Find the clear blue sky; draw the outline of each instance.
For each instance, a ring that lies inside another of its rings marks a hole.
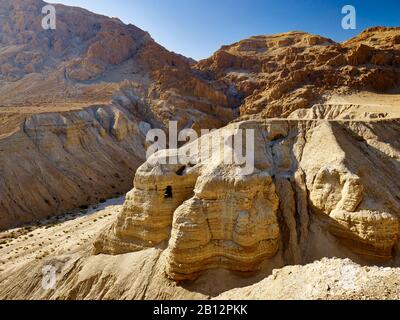
[[[318,34],[329,37],[337,41],[342,41],[351,37],[368,27],[377,25],[392,26],[400,26],[400,0],[349,0],[345,1],[337,0],[48,0],[48,2],[55,2],[82,7],[98,13],[119,18],[126,23],[131,23],[149,32],[156,41],[170,50],[198,59],[206,58],[222,46],[254,35],[278,33],[294,30],[300,30]],[[342,30],[341,25],[342,16],[341,9],[345,4],[351,4],[357,8],[357,30]]]

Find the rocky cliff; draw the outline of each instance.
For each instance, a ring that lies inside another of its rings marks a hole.
[[[55,5],[57,16],[57,30],[44,30],[41,25],[44,2],[39,0],[2,1],[0,5],[0,116],[2,125],[0,129],[0,158],[2,174],[0,178],[0,230],[90,204],[129,190],[136,169],[145,159],[145,135],[150,128],[164,128],[169,120],[178,121],[178,128],[219,128],[234,118],[234,98],[228,92],[228,86],[222,82],[209,80],[196,70],[192,70],[192,60],[171,52],[156,43],[149,34],[132,25],[126,25],[117,19],[100,16],[79,8]]]
[[[241,114],[245,119],[254,114],[264,117],[288,117],[294,110],[308,107],[318,102],[326,102],[324,95],[329,94],[333,91],[344,94],[359,90],[371,90],[377,92],[383,92],[397,88],[399,80],[400,57],[399,46],[400,28],[382,28],[378,27],[366,30],[358,36],[344,43],[338,43],[323,37],[302,32],[292,32],[268,36],[257,36],[223,47],[210,58],[198,63],[197,68],[214,75],[216,79],[221,79],[235,85],[238,94],[244,99],[241,105]]]
[[[156,154],[138,169],[134,182],[135,187],[127,196],[124,204],[102,223],[96,217],[94,225],[104,230],[94,232],[94,241],[74,244],[72,252],[58,249],[56,255],[31,258],[19,251],[15,254],[7,248],[2,249],[8,256],[26,260],[16,268],[11,260],[4,260],[4,271],[0,277],[0,296],[5,298],[118,299],[242,298],[244,294],[252,298],[336,298],[379,297],[371,286],[379,287],[380,280],[399,275],[397,269],[364,269],[358,265],[398,266],[400,200],[398,196],[399,182],[392,178],[400,173],[400,141],[398,137],[399,119],[325,119],[321,118],[303,119],[294,116],[289,119],[254,120],[232,124],[194,142],[198,149],[187,166],[169,165],[156,163],[166,155],[162,152]],[[222,142],[214,137],[236,134],[238,129],[255,130],[255,172],[244,176],[238,165],[226,165],[215,153],[210,155],[203,147]],[[59,284],[53,291],[41,289],[42,266],[57,265]],[[53,231],[46,231],[45,225],[32,233],[34,238],[40,235],[45,238],[64,231],[69,234],[87,223],[77,221],[69,227],[61,225]],[[287,265],[305,265],[326,257],[349,258],[358,264],[334,260],[326,260],[303,267],[294,267],[272,272]],[[10,247],[26,246],[34,240],[23,240],[18,237],[7,242]],[[306,278],[317,287],[306,287],[292,273]],[[391,297],[397,297],[394,284],[389,281],[385,285],[390,287]],[[194,145],[186,145],[177,154],[186,154]],[[319,109],[329,113],[331,105],[319,105]],[[50,243],[39,249],[47,253],[54,244]],[[18,274],[18,279],[31,279],[28,283],[18,281],[9,273]],[[280,291],[288,283],[292,283],[291,290]],[[331,270],[332,276],[324,276],[325,270]],[[105,218],[101,211],[97,217]],[[272,292],[284,292],[280,296]]]
[[[50,32],[40,29],[42,1],[38,0],[22,1],[3,1],[0,5],[0,98],[0,229],[49,217],[30,226],[0,233],[0,298],[106,299],[229,298],[244,294],[276,298],[280,295],[262,295],[259,290],[293,284],[293,292],[284,291],[288,297],[297,297],[303,288],[292,278],[304,272],[306,277],[326,272],[332,266],[334,280],[351,268],[353,284],[363,288],[355,293],[375,297],[364,281],[378,282],[398,274],[398,269],[374,269],[370,277],[365,276],[366,265],[397,267],[399,263],[400,170],[399,107],[399,28],[371,28],[341,45],[323,37],[299,32],[254,37],[222,48],[211,57],[198,63],[162,48],[144,31],[115,19],[92,14],[84,10],[57,5],[58,29]],[[146,160],[145,134],[152,128],[166,129],[169,120],[177,120],[179,129],[219,129],[171,152],[161,151]],[[254,170],[245,175],[243,165],[227,162],[221,148],[230,139],[238,139],[243,131],[254,132]],[[134,177],[134,187],[127,195],[123,204],[103,208],[87,206],[130,189]],[[50,265],[57,269],[58,285],[50,291],[42,288],[43,267]],[[322,279],[332,289],[332,297],[347,298],[339,284]],[[79,208],[83,211],[54,222],[49,216]],[[161,159],[187,156],[186,164],[164,164]],[[327,292],[306,292],[305,297],[326,298]],[[307,266],[272,270],[290,265],[304,265],[322,259]],[[359,265],[347,261],[322,258],[349,258]]]
[[[87,107],[79,111],[68,111],[57,113],[46,113],[30,115],[23,120],[14,131],[0,138],[0,170],[1,174],[0,183],[1,196],[0,205],[0,224],[2,228],[41,219],[59,212],[64,212],[102,201],[129,188],[135,170],[142,162],[145,157],[145,151],[143,143],[145,132],[141,132],[137,121],[125,111],[108,105]]]
[[[293,119],[283,120],[250,121],[232,125],[223,129],[233,136],[236,129],[255,130],[256,144],[255,171],[250,175],[241,175],[236,165],[227,165],[213,155],[209,158],[202,157],[202,145],[208,145],[201,140],[219,141],[208,135],[197,142],[199,151],[190,162],[197,165],[183,167],[161,164],[151,165],[157,161],[151,159],[136,172],[135,189],[128,195],[122,212],[108,234],[102,234],[95,245],[97,253],[121,254],[156,246],[166,248],[166,273],[174,280],[191,279],[198,276],[199,272],[213,268],[224,268],[235,271],[250,272],[257,271],[262,262],[276,255],[279,250],[287,263],[299,264],[313,254],[312,244],[321,239],[310,231],[318,226],[328,232],[360,259],[375,261],[389,261],[395,258],[399,232],[400,199],[396,195],[400,187],[397,181],[391,177],[400,173],[399,160],[398,119],[367,121],[335,120],[311,120]],[[331,247],[318,249],[323,256],[332,254]],[[164,195],[168,187],[171,191],[171,198]],[[222,134],[220,130],[212,135]]]
[[[241,120],[264,117],[288,117],[293,111],[312,106],[315,102],[324,103],[332,93],[342,94],[360,90],[389,91],[397,87],[399,62],[398,44],[399,30],[395,28],[374,28],[341,45],[325,38],[300,32],[293,32],[271,36],[257,36],[222,48],[210,58],[199,63],[169,51],[157,44],[149,34],[132,25],[126,25],[117,19],[94,14],[82,9],[55,4],[57,15],[57,30],[44,30],[41,25],[44,2],[40,0],[19,1],[3,1],[0,5],[0,90],[1,144],[5,146],[0,154],[0,160],[4,165],[0,183],[1,207],[3,211],[0,228],[5,228],[87,204],[129,189],[129,181],[144,158],[145,133],[151,128],[165,129],[169,121],[177,121],[179,128],[209,129],[220,128],[236,118],[241,113]],[[87,137],[86,131],[75,135],[75,144],[80,146],[72,151],[71,144],[65,145],[65,131],[81,131],[77,128],[92,131],[90,142],[83,142]],[[99,154],[110,155],[107,164],[97,165],[84,145],[97,145]],[[39,168],[42,182],[34,180],[30,167]],[[111,173],[100,179],[97,170],[107,172],[112,167]],[[35,185],[40,192],[35,194],[28,185]],[[32,163],[16,162],[15,158],[27,159]],[[59,187],[51,188],[55,176]],[[105,130],[87,129],[88,124]],[[59,156],[66,152],[75,159]],[[100,192],[93,192],[93,180]],[[72,193],[65,197],[64,187]],[[106,143],[103,141],[105,136],[113,138]],[[79,169],[88,174],[78,174]],[[123,182],[118,176],[127,177]],[[109,150],[110,142],[115,145]]]

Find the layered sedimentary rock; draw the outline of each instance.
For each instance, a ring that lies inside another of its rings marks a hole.
[[[126,199],[122,212],[107,238],[102,238],[99,242],[95,244],[97,250],[104,250],[106,247],[109,253],[118,254],[139,250],[147,247],[152,247],[161,244],[169,239],[172,220],[174,212],[183,202],[191,197],[193,193],[193,188],[197,178],[197,175],[187,175],[183,176],[175,174],[183,166],[162,166],[155,168],[149,165],[145,164],[139,168],[135,177],[135,189],[128,193]],[[153,172],[157,176],[154,180]]]
[[[63,212],[102,201],[112,195],[123,193],[131,184],[135,169],[145,160],[144,134],[140,130],[137,121],[126,110],[106,105],[90,107],[84,110],[59,113],[38,114],[29,116],[11,133],[0,138],[0,169],[1,173],[0,180],[0,229],[44,218],[57,212]]]
[[[392,258],[398,240],[399,226],[398,216],[399,210],[397,181],[392,180],[391,175],[398,172],[399,159],[398,154],[399,142],[396,136],[398,119],[382,121],[360,122],[345,121],[342,123],[334,121],[318,133],[313,134],[308,140],[309,144],[304,150],[304,169],[307,175],[307,181],[310,198],[314,213],[328,215],[329,230],[338,237],[356,253],[372,260],[387,260]],[[316,157],[310,152],[316,148],[322,148],[326,154],[320,159],[321,164],[318,170],[310,163]]]
[[[225,177],[213,178],[209,176],[199,178],[195,191],[195,196],[181,205],[174,213],[171,238],[168,245],[168,260],[166,270],[167,274],[174,280],[184,280],[191,277],[196,277],[199,272],[209,269],[221,267],[230,270],[246,272],[256,270],[264,260],[273,256],[277,253],[279,245],[279,227],[277,217],[278,199],[270,176],[236,177],[231,178]]]
[[[223,268],[234,271],[251,272],[258,270],[262,263],[279,254],[288,263],[301,263],[309,254],[309,241],[318,241],[309,231],[312,225],[320,224],[322,229],[336,237],[341,244],[363,260],[388,261],[394,257],[399,234],[400,200],[397,196],[400,185],[392,176],[399,173],[399,142],[396,135],[399,125],[398,119],[357,122],[342,120],[297,120],[282,120],[250,121],[231,125],[182,148],[176,154],[192,154],[189,164],[183,166],[160,164],[160,159],[166,157],[165,152],[158,153],[139,169],[135,178],[135,188],[129,195],[118,220],[107,233],[100,236],[95,245],[97,253],[119,254],[155,246],[165,249],[165,269],[168,276],[175,280],[194,279],[203,271],[214,268]],[[239,165],[225,163],[220,151],[225,142],[215,137],[237,136],[238,130],[254,130],[256,147],[253,172],[244,175]],[[207,158],[204,153],[211,144],[214,152]],[[329,256],[329,248],[321,248]],[[145,185],[150,192],[144,194]]]
[[[400,110],[394,107],[392,108],[386,108],[381,105],[372,106],[366,105],[361,105],[354,103],[336,103],[334,104],[317,104],[310,108],[302,109],[298,109],[289,116],[290,119],[320,119],[333,120],[337,119],[348,120],[358,120],[363,121],[373,119],[381,119],[398,118]]]
[[[303,264],[328,256],[349,257],[363,264],[374,262],[398,265],[400,199],[399,194],[400,159],[399,118],[394,95],[388,97],[391,107],[370,104],[370,98],[358,103],[330,101],[329,96],[363,90],[382,92],[397,89],[399,82],[400,53],[399,28],[372,28],[341,45],[323,37],[300,32],[254,37],[222,48],[210,58],[198,63],[160,47],[145,31],[112,18],[96,15],[84,10],[57,5],[57,30],[43,31],[41,9],[46,4],[39,0],[4,0],[0,5],[0,222],[0,230],[87,205],[130,189],[135,170],[134,186],[112,225],[97,220],[107,220],[101,214],[93,221],[106,227],[93,244],[86,238],[71,251],[69,245],[55,256],[46,251],[30,260],[21,255],[17,268],[8,260],[6,273],[0,270],[0,297],[91,298],[202,298],[256,282],[271,274],[272,269],[289,264]],[[177,121],[178,129],[204,129],[221,128],[239,116],[238,107],[242,116],[237,122],[170,153],[159,152],[143,164],[148,143],[143,140],[150,128],[167,129],[169,120]],[[248,144],[245,151],[254,152],[254,164],[249,158],[251,170],[227,159],[221,149],[231,138],[237,142],[241,130],[254,130],[254,151]],[[42,267],[50,264],[62,268],[57,291],[42,292]],[[184,163],[172,164],[170,160],[186,155]],[[260,120],[275,117],[288,119]],[[379,101],[383,95],[374,95]]]
[[[172,117],[183,127],[190,126],[198,121],[199,125],[213,127],[222,126],[232,119],[233,115],[228,104],[227,86],[222,82],[211,81],[191,69],[194,61],[169,51],[155,42],[148,33],[132,25],[126,25],[118,19],[95,14],[83,9],[56,4],[57,26],[56,30],[43,30],[42,21],[44,16],[41,12],[46,3],[40,0],[27,1],[23,0],[7,1],[0,3],[0,28],[2,35],[0,39],[0,61],[4,70],[0,70],[0,97],[2,97],[2,106],[26,106],[45,107],[48,111],[58,107],[71,108],[78,103],[84,106],[97,103],[109,103],[123,91],[140,100],[152,109],[153,115],[161,123]]]
[[[399,50],[399,28],[382,28],[377,27],[366,30],[355,38],[343,43],[337,43],[327,38],[302,32],[291,32],[273,35],[252,37],[230,45],[224,46],[211,57],[198,63],[195,67],[203,71],[212,73],[216,78],[232,84],[243,99],[241,106],[241,114],[243,119],[248,119],[256,115],[269,118],[276,117],[288,117],[294,110],[310,107],[317,102],[325,102],[325,95],[332,92],[347,93],[360,90],[369,90],[380,92],[396,89],[399,82],[400,59]]]
[[[56,4],[57,26],[56,30],[44,30],[41,24],[43,19],[42,8],[47,4],[40,0],[7,1],[0,2],[0,125],[0,158],[2,174],[0,178],[0,229],[12,227],[50,215],[57,214],[111,197],[118,193],[126,193],[131,187],[131,180],[137,168],[145,159],[145,135],[152,128],[168,129],[168,120],[176,121],[179,128],[218,128],[226,124],[234,118],[234,103],[228,92],[229,86],[221,82],[209,79],[191,69],[194,61],[169,51],[156,43],[148,33],[132,25],[126,25],[117,19],[94,14],[83,9]]]
[[[371,28],[350,41],[340,44],[323,37],[300,32],[292,32],[278,35],[253,37],[222,48],[209,59],[198,62],[167,50],[155,42],[148,33],[132,25],[126,25],[118,19],[94,14],[82,9],[55,4],[57,15],[57,29],[45,31],[41,24],[44,15],[40,12],[46,3],[40,0],[5,0],[0,5],[0,123],[0,140],[17,133],[22,134],[25,121],[42,114],[68,112],[74,110],[84,110],[96,104],[123,110],[115,116],[115,128],[109,129],[114,140],[121,145],[130,136],[128,119],[145,132],[152,128],[166,129],[169,121],[177,121],[179,129],[192,128],[197,131],[222,127],[239,116],[239,106],[242,118],[261,117],[288,117],[295,110],[310,107],[315,101],[324,102],[325,94],[349,92],[356,90],[374,90],[380,92],[396,88],[399,77],[399,28]],[[61,206],[54,198],[65,200],[61,188],[56,188],[49,199],[47,191],[40,191],[30,210],[24,200],[11,200],[10,193],[32,194],[27,185],[36,183],[22,174],[4,175],[0,193],[5,195],[3,201],[7,223],[1,227],[9,227],[34,219],[33,211],[54,214],[60,213],[64,208],[86,205],[86,201],[74,201]],[[131,178],[139,164],[131,162],[128,166],[120,167],[118,157],[110,156],[112,163],[103,167],[104,172],[110,166],[120,169],[118,175]],[[56,127],[45,126],[42,135],[64,140],[64,132]],[[6,152],[0,152],[0,158],[29,157],[31,152],[24,145],[9,157]],[[99,189],[109,191],[103,197],[113,196],[116,179],[111,182],[97,180]],[[100,111],[97,115],[90,112],[91,120],[81,123],[108,122],[108,115]],[[88,155],[78,166],[92,170],[99,170]],[[49,166],[41,166],[42,179],[51,181],[54,173]],[[5,171],[18,173],[17,163],[3,159]],[[367,111],[365,118],[388,118],[388,114]],[[71,198],[83,199],[79,188],[73,188]],[[116,190],[126,192],[130,186],[118,182]],[[133,145],[143,145],[143,134],[138,134]],[[63,170],[71,172],[76,164],[68,161]],[[356,119],[350,110],[342,113],[343,118]],[[333,108],[325,118],[336,118],[337,108]],[[98,197],[93,190],[85,196],[95,201]],[[13,216],[22,217],[25,213],[30,218],[13,220]],[[106,129],[100,131],[100,137],[107,136]],[[51,206],[40,204],[43,197]],[[84,177],[77,185],[87,185]],[[124,150],[130,152],[132,146],[123,146]],[[44,157],[41,162],[46,161],[47,153],[39,153]],[[134,153],[124,158],[136,157]],[[109,153],[105,148],[101,153]]]
[[[331,232],[338,237],[344,240],[344,243],[351,247],[355,253],[366,256],[378,261],[380,260],[384,261],[393,258],[395,246],[398,240],[399,232],[399,223],[398,216],[385,212],[377,212],[367,210],[350,213],[345,211],[336,211],[331,214],[333,221],[330,227]]]

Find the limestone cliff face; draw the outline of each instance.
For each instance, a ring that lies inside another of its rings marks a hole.
[[[256,115],[269,118],[278,117],[287,117],[295,110],[310,107],[317,102],[324,102],[324,95],[333,92],[346,93],[361,90],[370,90],[381,92],[397,88],[399,81],[399,72],[400,63],[399,44],[400,28],[371,28],[345,43],[338,43],[323,37],[302,32],[291,32],[267,36],[258,36],[243,40],[228,46],[224,46],[211,57],[199,62],[195,67],[205,72],[211,72],[218,79],[222,79],[234,85],[239,96],[243,98],[241,105],[241,114],[244,120]]]
[[[113,196],[115,191],[124,192],[132,187],[125,180],[89,177],[98,183],[94,189],[85,173],[102,171],[130,179],[143,158],[143,132],[150,128],[166,129],[168,121],[176,121],[179,128],[208,129],[221,128],[239,116],[239,107],[244,118],[259,117],[290,116],[293,110],[309,108],[314,100],[324,100],[323,94],[364,89],[382,91],[395,88],[398,84],[399,48],[397,28],[378,28],[367,30],[358,37],[342,44],[337,44],[326,38],[299,32],[254,37],[222,48],[210,58],[199,63],[169,51],[155,42],[148,33],[132,25],[126,25],[118,19],[97,15],[79,8],[57,5],[57,30],[43,30],[41,10],[46,3],[40,0],[5,0],[0,3],[0,144],[6,145],[0,153],[0,161],[4,164],[0,190],[3,195],[1,205],[5,213],[0,228],[31,221],[37,216],[59,213],[65,209],[85,205],[100,198],[96,189],[101,190],[101,198]],[[37,184],[33,175],[26,174],[31,165],[9,160],[17,157],[23,159],[33,158],[32,163],[48,163],[38,168],[42,180],[51,182]],[[150,197],[146,201],[153,203],[153,198],[160,196],[147,186],[138,184],[138,191],[132,197]],[[97,145],[97,153],[110,155],[107,160],[96,162],[86,146]],[[98,104],[114,111],[90,111]],[[321,113],[314,111],[299,111],[311,118]],[[70,121],[68,115],[73,111],[82,120]],[[324,118],[335,118],[338,111],[333,108]],[[73,149],[73,155],[62,158],[65,148]],[[141,123],[148,128],[139,134],[134,133]],[[116,145],[112,147],[102,142],[109,137]],[[371,118],[382,118],[379,112],[369,114]],[[343,118],[352,118],[352,112],[343,112]],[[53,178],[57,172],[69,179]],[[290,165],[289,159],[282,159],[282,166]],[[64,190],[71,190],[72,196],[67,199]],[[31,186],[37,185],[38,194],[34,195]],[[39,152],[33,152],[30,143],[34,143]],[[58,186],[49,194],[53,181]],[[178,202],[171,204],[170,211],[175,209]],[[101,127],[98,131],[92,125]],[[129,147],[126,141],[133,141]],[[72,145],[85,145],[78,148]]]
[[[3,106],[34,106],[46,104],[48,109],[67,104],[71,105],[78,102],[82,104],[109,103],[119,91],[129,88],[149,105],[160,122],[167,121],[173,114],[182,127],[189,126],[198,121],[203,125],[210,121],[209,126],[222,126],[233,118],[232,108],[228,104],[227,86],[223,82],[209,81],[191,68],[194,61],[169,51],[155,42],[148,33],[132,25],[126,25],[118,19],[95,14],[83,9],[55,4],[57,26],[55,30],[44,30],[41,25],[44,15],[40,12],[46,3],[40,0],[23,0],[7,1],[0,3],[0,49],[0,94]]]
[[[122,193],[130,186],[134,171],[145,159],[144,135],[138,127],[138,122],[126,110],[106,105],[104,106],[94,106],[84,110],[59,113],[38,114],[29,116],[10,134],[0,139],[0,174],[0,229],[6,228],[44,218],[57,212],[61,213],[82,206],[102,201],[112,195]]]
[[[9,227],[84,206],[129,190],[133,176],[138,166],[144,162],[145,151],[144,142],[147,131],[152,128],[166,129],[169,120],[178,122],[178,128],[219,128],[235,118],[234,105],[230,104],[229,86],[222,82],[208,79],[192,68],[192,60],[169,51],[155,42],[148,33],[132,25],[126,25],[118,19],[101,16],[79,8],[56,4],[57,29],[45,31],[40,24],[44,16],[41,12],[46,3],[40,0],[5,0],[0,3],[0,146],[0,170],[5,173],[0,176],[0,229]]]
[[[287,263],[302,263],[315,256],[332,254],[332,247],[323,248],[323,243],[332,236],[337,239],[340,254],[355,257],[364,261],[389,261],[395,257],[399,233],[400,200],[396,195],[400,186],[397,180],[390,177],[400,173],[399,158],[399,142],[396,135],[399,124],[398,119],[357,122],[342,120],[284,120],[249,121],[231,125],[224,129],[234,135],[237,129],[255,129],[255,171],[250,175],[241,175],[238,166],[225,164],[214,154],[208,158],[204,156],[205,147],[214,142],[213,136],[222,134],[222,129],[195,142],[199,151],[193,157],[188,166],[160,165],[156,160],[166,155],[162,152],[158,153],[138,170],[135,179],[135,188],[128,196],[121,214],[108,232],[100,236],[95,244],[95,253],[104,253],[116,255],[156,246],[165,250],[165,271],[168,277],[177,281],[196,278],[205,270],[216,268],[245,272],[256,272],[264,262],[278,255]],[[318,254],[314,250],[312,243],[321,241]],[[188,152],[190,145],[182,148],[177,154]]]
[[[234,271],[248,272],[256,271],[264,260],[272,257],[277,253],[279,246],[279,228],[277,216],[278,200],[271,177],[255,176],[246,178],[234,177],[223,177],[215,178],[200,176],[195,187],[195,196],[185,202],[175,211],[172,223],[171,237],[168,244],[166,273],[174,280],[184,280],[197,277],[200,272],[206,270],[214,268],[223,268]]]
[[[134,186],[112,224],[106,223],[104,214],[96,228],[104,228],[93,243],[86,238],[72,249],[69,245],[49,257],[19,254],[18,269],[9,261],[5,272],[0,271],[0,298],[28,297],[73,299],[86,298],[205,298],[260,281],[277,268],[290,264],[304,264],[326,257],[347,257],[362,264],[399,265],[400,166],[399,113],[395,95],[375,95],[377,105],[364,98],[360,103],[325,102],[326,96],[362,90],[384,91],[397,88],[399,81],[399,28],[374,28],[341,45],[328,39],[300,32],[254,37],[223,48],[212,57],[198,63],[169,51],[155,43],[146,32],[117,20],[92,14],[84,10],[57,5],[59,23],[57,31],[50,33],[39,30],[41,0],[7,1],[0,3],[0,98],[0,230],[87,205],[130,189],[133,176]],[[168,120],[177,120],[178,128],[209,129],[223,127],[236,118],[239,105],[242,117],[238,121],[168,154],[167,159],[189,154],[187,164],[176,165],[159,163],[167,155],[161,151],[145,162],[145,136],[150,128],[166,129]],[[220,137],[236,137],[239,129],[255,130],[254,171],[245,176],[242,166],[222,162]],[[59,286],[56,291],[42,292],[42,266],[50,263],[62,267]],[[11,249],[0,247],[9,260],[21,240],[17,238]],[[386,99],[390,101],[389,105],[377,103]],[[7,240],[15,234],[10,230]]]

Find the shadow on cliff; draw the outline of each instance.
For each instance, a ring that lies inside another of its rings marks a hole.
[[[290,170],[278,170],[276,165],[273,175],[280,201],[278,214],[281,233],[281,243],[279,251],[274,258],[266,260],[259,272],[247,275],[219,269],[204,272],[197,281],[178,284],[190,292],[197,292],[214,297],[226,291],[253,285],[263,280],[272,274],[273,270],[292,265],[305,265],[326,258],[335,258],[348,259],[362,266],[368,266],[395,267],[400,265],[399,253],[400,249],[400,241],[393,248],[391,254],[386,255],[355,233],[351,233],[351,237],[341,237],[332,233],[332,229],[341,230],[345,233],[349,231],[326,213],[322,213],[312,206],[310,199],[309,191],[305,185],[304,176],[296,177],[296,173],[302,172],[301,168],[293,153],[293,149],[289,148],[289,157],[291,161]],[[351,122],[331,122],[338,145],[346,153],[345,164],[348,169],[362,179],[365,187],[366,195],[371,198],[375,206],[371,210],[382,209],[389,204],[390,213],[399,214],[400,203],[398,193],[400,186],[398,182],[393,180],[393,176],[400,176],[399,166],[385,153],[370,144],[351,126]],[[372,130],[379,140],[398,150],[399,141],[390,141],[388,135],[378,127],[374,128],[373,124],[368,123],[364,125]],[[280,139],[273,143],[278,144],[285,139]],[[386,187],[378,188],[381,183]]]
[[[400,176],[400,167],[394,159],[371,144],[357,131],[358,127],[352,128],[353,122],[331,122],[338,145],[346,154],[345,162],[346,168],[356,175],[360,177],[363,183],[365,196],[366,197],[356,210],[368,210],[389,213],[399,217],[400,213],[400,199],[398,193],[400,189],[400,182],[393,176]],[[383,252],[355,233],[349,230],[328,215],[320,212],[317,208],[313,208],[310,202],[310,215],[312,219],[310,235],[306,249],[306,262],[311,262],[325,258],[347,258],[362,266],[377,266],[398,267],[400,263],[400,242],[398,238],[390,253]],[[390,145],[393,149],[399,150],[399,141],[391,141],[386,132],[395,132],[394,128],[387,128],[393,121],[388,121],[383,130],[381,120],[378,126],[374,127],[374,122],[367,122],[360,124],[370,130],[376,135],[377,141]],[[334,235],[330,230],[336,230],[343,235],[347,232],[348,236]]]

